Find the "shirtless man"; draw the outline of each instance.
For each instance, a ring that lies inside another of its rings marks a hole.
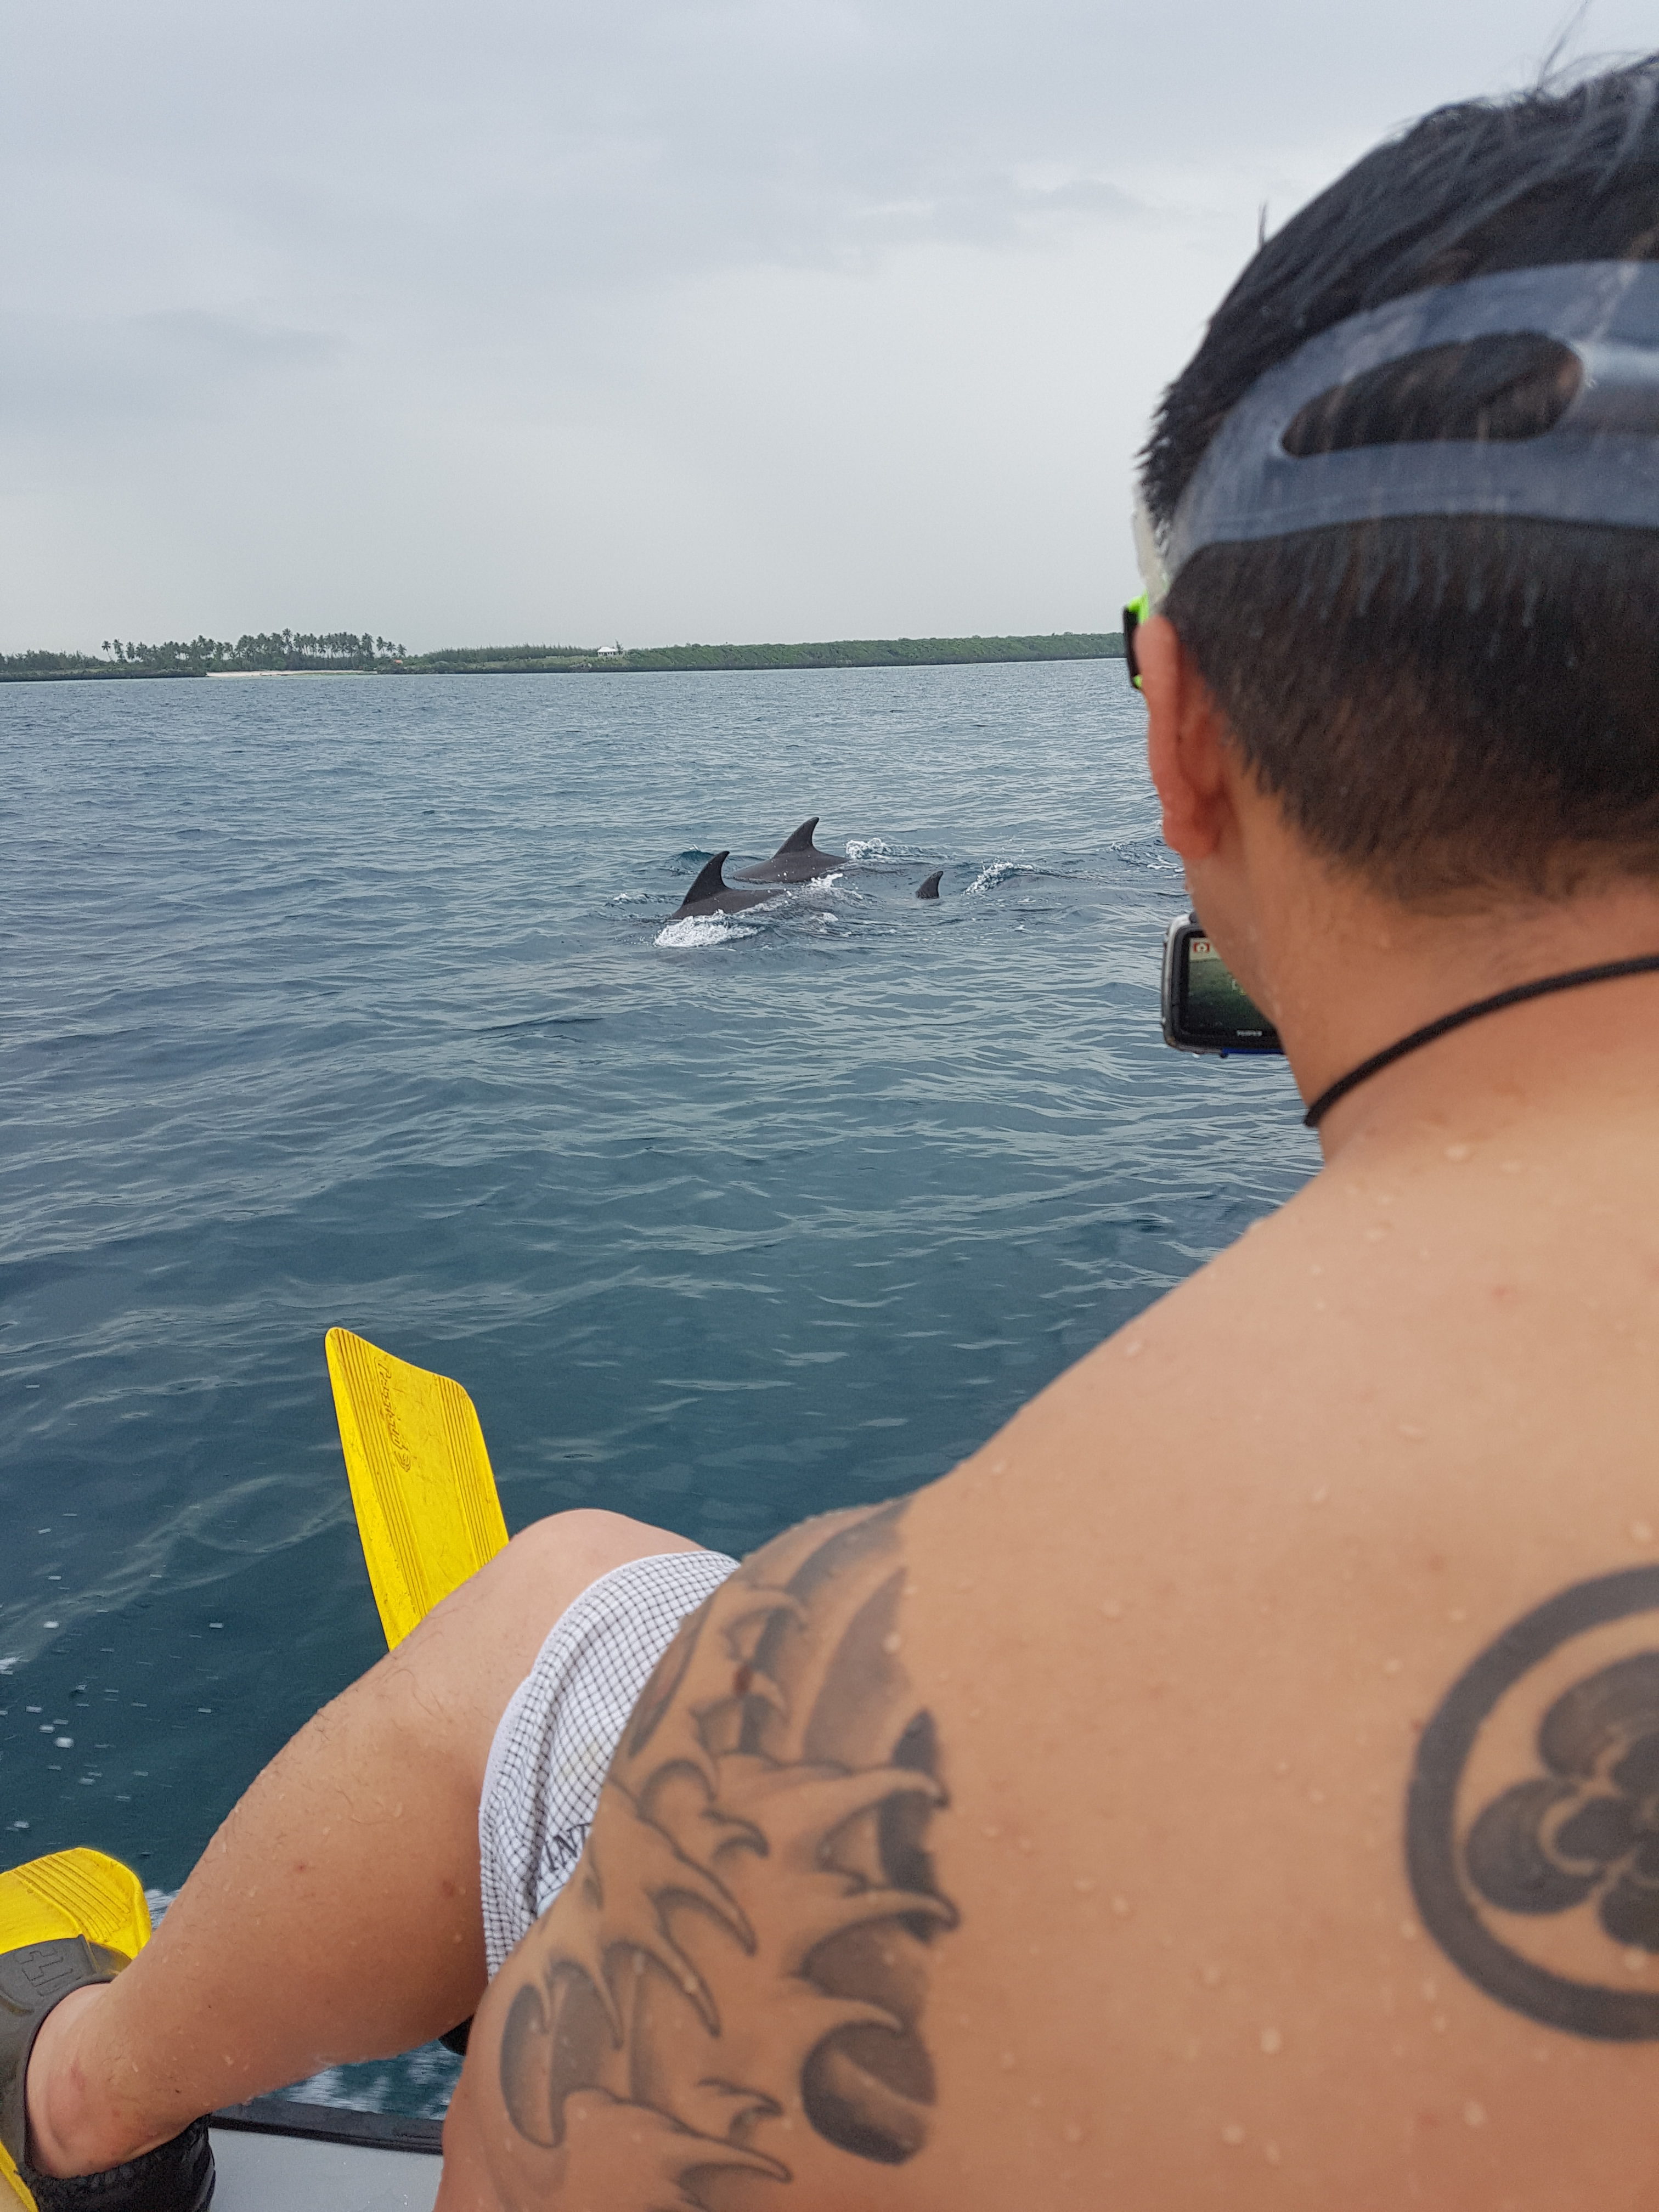
[[[1492,1010],[1370,1074],[1323,1115],[1324,1170],[1291,1204],[1061,1378],[952,1475],[911,1499],[796,1528],[727,1577],[675,1539],[600,1515],[532,1529],[293,1744],[249,1794],[135,1966],[48,2014],[27,2079],[35,2165],[83,2173],[159,2142],[195,2114],[335,2058],[398,2048],[480,2007],[447,2130],[444,2212],[1009,2212],[1009,2208],[1634,2212],[1659,2200],[1652,2092],[1659,1978],[1659,981],[1651,963]],[[1215,943],[1279,1028],[1305,1099],[1419,1026],[1511,987],[1659,951],[1659,63],[1577,87],[1437,115],[1365,159],[1256,255],[1165,402],[1147,453],[1149,585],[1164,604],[1136,637],[1164,825]],[[711,1580],[623,1729],[579,1866],[484,1990],[475,1819],[518,1755],[488,1749],[550,1621],[604,1573],[665,1557]]]

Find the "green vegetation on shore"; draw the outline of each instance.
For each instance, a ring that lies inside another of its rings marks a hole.
[[[107,641],[101,656],[39,651],[0,656],[0,681],[89,680],[141,678],[198,678],[217,674],[349,672],[393,675],[823,669],[1121,658],[1121,633],[1056,634],[1042,636],[860,640],[801,644],[700,645],[633,649],[532,645],[447,649],[414,656],[391,641],[363,634],[305,634],[285,630],[226,641],[204,638],[152,645]]]
[[[100,656],[37,651],[0,656],[0,681],[152,678],[194,678],[222,673],[388,669],[402,661],[405,648],[389,640],[354,633],[310,634],[285,631],[244,635],[234,643],[201,636],[189,641],[169,641],[155,645],[106,640]]]

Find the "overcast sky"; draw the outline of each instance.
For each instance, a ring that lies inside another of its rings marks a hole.
[[[0,0],[0,649],[281,627],[368,629],[424,647],[447,642],[739,641],[1112,628],[1130,582],[1127,480],[1149,410],[1253,245],[1261,203],[1274,224],[1382,133],[1433,104],[1527,82],[1571,17],[1562,0],[1401,0],[1370,9],[1310,0]],[[1578,57],[1659,44],[1650,7],[1591,0],[1570,41]]]

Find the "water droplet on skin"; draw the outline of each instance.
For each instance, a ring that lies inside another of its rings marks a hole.
[[[1468,1144],[1459,1143],[1446,1146],[1444,1156],[1449,1162],[1459,1163],[1468,1160],[1472,1155],[1473,1147]]]
[[[1013,2070],[1017,2063],[1015,2055],[1012,2051],[1002,2052],[999,2062],[1002,2071]]]
[[[1131,1908],[1128,1899],[1121,1895],[1114,1895],[1111,1901],[1111,1909],[1114,1914],[1119,1917],[1126,1917],[1130,1913]]]
[[[1081,1876],[1075,1879],[1074,1887],[1079,1893],[1086,1895],[1091,1893],[1097,1887],[1095,1879],[1086,1876]]]
[[[1485,2108],[1477,2101],[1471,2100],[1463,2107],[1463,2117],[1466,2123],[1470,2128],[1479,2128],[1485,2124],[1486,2118]]]
[[[1143,1340],[1138,1339],[1130,1340],[1124,1347],[1124,1355],[1125,1358],[1132,1358],[1139,1355],[1143,1349]]]
[[[1447,2030],[1449,2023],[1445,2014],[1437,2014],[1431,2018],[1431,2027],[1437,2033],[1444,2033]]]
[[[1279,2147],[1275,2142],[1269,2141],[1263,2145],[1264,2157],[1270,2165],[1276,2166],[1280,2163],[1280,2152]]]
[[[994,1840],[999,1838],[1000,1834],[1000,1828],[996,1824],[988,1824],[982,1829],[982,1834],[986,1838]]]
[[[1510,1174],[1516,1174],[1522,1171],[1522,1163],[1517,1159],[1510,1159],[1500,1163],[1501,1171]]]
[[[1629,1533],[1633,1541],[1639,1545],[1645,1545],[1653,1541],[1653,1530],[1650,1524],[1640,1519],[1631,1522]]]
[[[1402,1662],[1397,1658],[1390,1658],[1382,1662],[1382,1670],[1385,1675],[1395,1676],[1401,1673]]]
[[[1466,1608],[1454,1607],[1448,1611],[1447,1618],[1449,1623],[1462,1624],[1467,1621],[1468,1616]]]
[[[1425,1978],[1421,1984],[1421,1994],[1426,2002],[1433,2002],[1437,1997],[1437,1984],[1434,1978],[1431,1977]]]
[[[1063,2138],[1068,2144],[1078,2144],[1083,2140],[1084,2130],[1078,2123],[1072,2122],[1066,2124],[1062,2130]]]
[[[1213,1989],[1219,1986],[1223,1979],[1223,1971],[1218,1965],[1206,1965],[1201,1971],[1201,1980],[1206,1988]]]
[[[1323,1270],[1322,1263],[1311,1263],[1309,1270],[1310,1276],[1316,1277],[1322,1275]]]
[[[1310,1494],[1310,1503],[1314,1505],[1321,1505],[1328,1500],[1329,1493],[1328,1487],[1322,1486]]]
[[[1221,2141],[1230,2147],[1238,2147],[1246,2141],[1246,2132],[1243,2126],[1236,2122],[1226,2124],[1221,2130]]]
[[[992,1463],[991,1471],[994,1474],[999,1474],[1006,1471],[1007,1463],[1006,1459],[999,1459]]]
[[[1111,1601],[1102,1603],[1100,1612],[1103,1618],[1111,1620],[1120,1620],[1122,1616],[1122,1605],[1116,1601]]]
[[[1387,1232],[1385,1227],[1381,1225],[1375,1225],[1366,1230],[1364,1233],[1365,1241],[1375,1243],[1382,1241]]]
[[[1283,2039],[1280,2031],[1273,2027],[1263,2028],[1261,2036],[1261,2048],[1265,2055],[1276,2055],[1282,2050]]]
[[[1632,1947],[1626,1950],[1623,1954],[1623,1962],[1627,1971],[1634,1974],[1644,1973],[1650,1963],[1650,1956],[1639,1948]]]
[[[1316,1806],[1322,1806],[1325,1802],[1325,1793],[1317,1788],[1310,1788],[1308,1793],[1309,1802]]]
[[[1413,1441],[1422,1440],[1425,1435],[1425,1431],[1419,1426],[1410,1423],[1400,1423],[1399,1427],[1399,1434],[1404,1438]]]
[[[1408,1919],[1400,1922],[1399,1931],[1401,1938],[1407,1942],[1413,1942],[1417,1940],[1420,1932],[1416,1923]]]
[[[1017,1838],[1018,1848],[1024,1853],[1030,1853],[1034,1849],[1034,1844],[1031,1837],[1022,1835]]]
[[[896,1654],[902,1647],[902,1639],[900,1634],[895,1631],[888,1633],[883,1639],[883,1650],[890,1656]]]

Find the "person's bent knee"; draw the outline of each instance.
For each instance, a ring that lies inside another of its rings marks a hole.
[[[504,1559],[511,1557],[514,1573],[562,1583],[577,1575],[582,1577],[570,1597],[606,1572],[633,1560],[666,1552],[700,1549],[692,1540],[624,1515],[598,1508],[574,1508],[550,1515],[530,1524],[510,1540]]]
[[[522,1678],[545,1636],[580,1593],[605,1575],[635,1560],[667,1552],[700,1549],[690,1540],[645,1522],[600,1509],[579,1508],[556,1513],[530,1524],[447,1603],[459,1602],[471,1613],[485,1610],[499,1632],[506,1631],[516,1647]]]

